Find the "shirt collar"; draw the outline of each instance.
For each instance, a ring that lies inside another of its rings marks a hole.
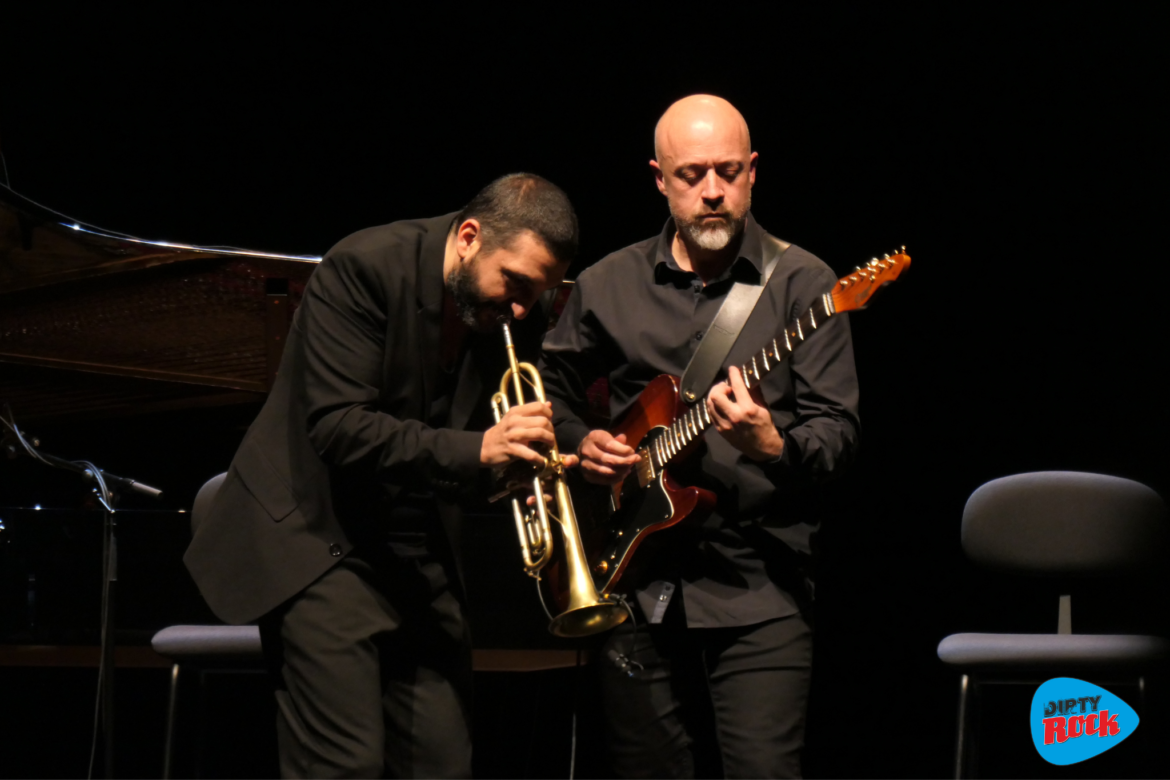
[[[726,271],[717,278],[710,281],[710,284],[730,278],[740,281],[758,284],[763,272],[763,232],[749,211],[746,217],[741,244],[737,258]],[[691,272],[682,271],[672,253],[672,244],[677,228],[673,217],[668,217],[659,238],[653,257],[655,281],[660,284],[666,283],[678,274],[696,276]]]

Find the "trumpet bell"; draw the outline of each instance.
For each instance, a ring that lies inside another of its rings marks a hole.
[[[573,638],[582,637],[606,631],[624,622],[628,616],[623,605],[616,603],[601,602],[576,606],[571,606],[553,619],[549,626],[550,633],[563,638]]]

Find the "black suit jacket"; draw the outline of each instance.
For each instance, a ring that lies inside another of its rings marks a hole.
[[[455,215],[401,222],[360,231],[338,242],[313,274],[292,325],[277,379],[268,400],[243,440],[208,516],[200,519],[184,561],[212,610],[228,623],[253,621],[290,598],[342,559],[365,530],[387,522],[401,491],[435,493],[451,548],[458,550],[459,511],[453,499],[483,478],[479,464],[483,430],[490,422],[488,402],[507,364],[501,333],[473,334],[441,425],[434,425],[443,302],[442,269],[447,235]],[[531,360],[537,355],[547,320],[547,298],[513,329],[518,348]]]

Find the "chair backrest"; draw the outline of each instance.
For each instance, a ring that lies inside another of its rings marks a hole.
[[[209,511],[226,476],[226,472],[217,475],[208,480],[199,490],[192,506],[190,522],[193,535],[199,524]]]
[[[1151,489],[1131,480],[1111,476],[1074,472],[1037,472],[1004,477],[984,484],[969,497],[962,520],[962,544],[967,556],[980,564],[1021,573],[1076,576],[1137,573],[1162,560],[1168,536],[1166,503]]]

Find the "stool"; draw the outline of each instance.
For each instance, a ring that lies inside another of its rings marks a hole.
[[[228,625],[194,626],[179,625],[163,629],[152,637],[152,648],[159,654],[173,660],[170,686],[162,778],[169,779],[172,775],[173,751],[179,680],[182,666],[213,666],[264,670],[259,628],[255,626],[232,626]]]

